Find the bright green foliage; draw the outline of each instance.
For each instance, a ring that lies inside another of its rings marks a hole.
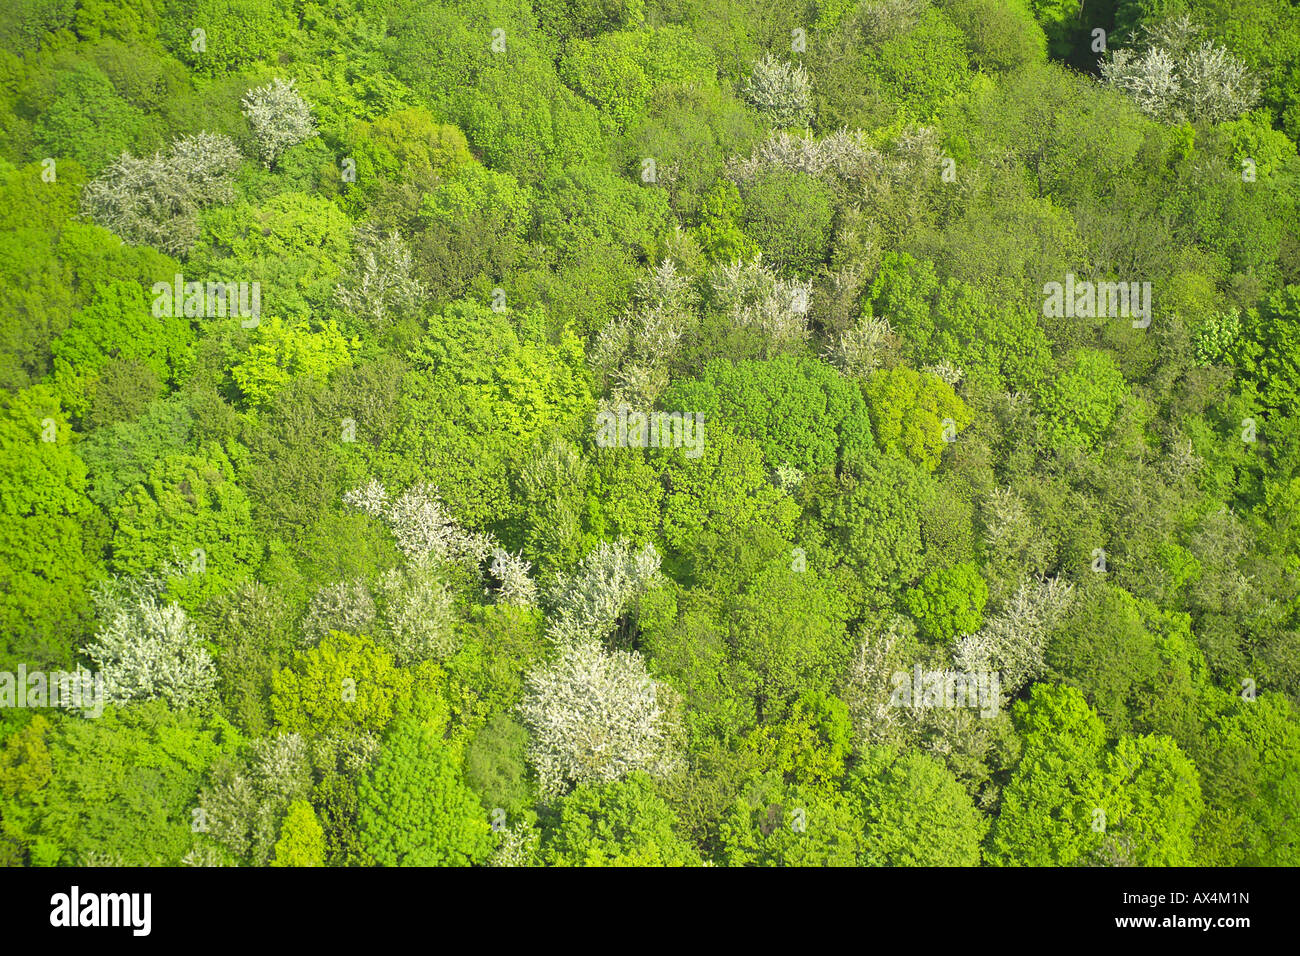
[[[108,708],[99,720],[68,718],[49,736],[50,781],[19,820],[33,862],[68,865],[178,865],[192,844],[192,811],[204,771],[219,752],[237,741],[228,725],[220,721],[205,721],[193,716],[172,714],[159,702],[121,709]]]
[[[498,712],[474,738],[467,749],[465,761],[466,782],[480,796],[485,807],[493,809],[500,807],[509,813],[519,812],[527,807],[533,794],[528,778],[526,754],[528,735],[523,726],[504,713]]]
[[[706,420],[703,453],[699,458],[688,458],[682,449],[661,452],[668,489],[663,508],[662,537],[669,548],[680,549],[703,530],[725,535],[755,523],[767,524],[783,534],[789,534],[799,509],[770,483],[759,447],[730,433],[721,422],[713,424]]]
[[[171,51],[200,75],[213,76],[234,72],[258,61],[271,60],[285,47],[294,25],[290,12],[282,5],[270,0],[182,0],[171,19],[167,39]],[[194,36],[193,29],[203,29],[203,38]]]
[[[334,299],[334,288],[344,269],[353,226],[344,213],[329,199],[296,192],[285,192],[256,207],[246,204],[212,210],[204,218],[204,231],[190,257],[190,269],[226,281],[260,282],[260,304],[266,316],[277,316],[286,320],[316,318],[316,313]]]
[[[829,676],[838,672],[847,659],[850,641],[845,627],[842,597],[834,594],[834,582],[809,571],[796,571],[786,555],[757,572],[730,601],[723,617],[728,626],[737,669],[735,683],[752,697],[759,717],[769,710],[776,710],[805,688],[825,691]],[[832,752],[837,745],[834,712],[815,719],[831,723],[821,731],[830,738]]]
[[[473,161],[464,133],[454,126],[438,123],[425,108],[410,108],[358,124],[352,132],[354,143],[351,157],[355,162],[356,180],[345,185],[344,208],[364,208],[364,202],[372,201],[395,215],[410,216],[418,209],[422,195]]]
[[[950,19],[937,9],[930,9],[923,14],[914,28],[901,37],[889,39],[863,58],[863,65],[872,91],[881,98],[898,105],[898,109],[905,117],[917,121],[927,120],[946,99],[962,90],[969,81],[965,44],[966,38]]]
[[[7,866],[17,866],[22,862],[26,808],[36,793],[49,783],[52,767],[47,739],[51,728],[51,721],[38,714],[21,727],[7,732],[0,754],[0,862]]]
[[[1108,353],[1086,348],[1080,351],[1066,369],[1043,385],[1040,395],[1048,441],[1066,446],[1089,448],[1105,435],[1127,393],[1126,381]]]
[[[1072,688],[1035,684],[1028,701],[1018,702],[1014,711],[1023,744],[1022,756],[1003,794],[1003,804],[989,835],[989,858],[997,865],[1047,866],[1069,866],[1099,847],[1113,797],[1107,794],[1102,769],[1105,729],[1079,692]]]
[[[587,502],[586,493],[590,479],[590,468],[586,460],[567,442],[558,439],[547,446],[538,446],[521,470],[517,485],[524,508],[523,553],[543,570],[573,566],[589,549],[582,541],[582,518]]]
[[[531,219],[532,193],[511,175],[488,169],[476,163],[470,163],[459,167],[425,196],[420,206],[415,247],[430,272],[441,277],[437,289],[453,294],[460,293],[471,279],[482,273],[496,275],[514,265],[519,258],[525,231]]]
[[[866,405],[858,388],[823,363],[812,359],[781,356],[766,362],[716,360],[706,365],[702,379],[675,384],[661,399],[665,408],[682,409],[704,414],[707,436],[710,422],[719,422],[735,433],[761,445],[768,466],[790,465],[808,474],[831,469],[848,460],[859,460],[871,452],[870,425]]]
[[[656,30],[606,33],[592,40],[580,40],[570,45],[559,72],[569,86],[590,100],[623,129],[641,113],[655,88],[665,84],[703,83],[712,80],[715,72],[710,54],[691,35],[677,26]]]
[[[258,553],[258,544],[249,525],[249,502],[241,489],[235,484],[232,464],[220,450],[211,447],[205,455],[175,454],[157,461],[144,479],[124,494],[113,509],[112,562],[117,571],[134,576],[154,575],[168,578],[175,598],[193,600],[216,593],[248,574]]]
[[[121,97],[103,72],[88,63],[60,74],[55,82],[54,97],[37,120],[35,131],[38,142],[45,155],[76,160],[92,172],[120,153],[134,148],[147,127],[144,114]]]
[[[779,169],[763,175],[745,186],[743,193],[743,229],[757,245],[768,261],[780,267],[804,274],[812,272],[827,256],[833,209],[832,195],[827,187],[810,175]]]
[[[606,784],[587,784],[576,789],[559,803],[557,819],[544,835],[541,852],[544,864],[559,866],[696,866],[702,863],[696,850],[678,835],[672,810],[656,792],[650,778],[645,773],[635,773],[623,780]]]
[[[1141,698],[1152,695],[1167,677],[1164,662],[1160,659],[1157,640],[1147,629],[1139,605],[1128,592],[1104,585],[1079,604],[1074,614],[1053,637],[1047,648],[1046,659],[1055,676],[1080,688],[1109,728],[1116,733],[1127,732],[1131,726],[1130,708],[1138,709]]]
[[[350,343],[332,323],[326,323],[318,330],[287,325],[277,317],[259,323],[253,344],[246,359],[232,368],[231,372],[245,399],[252,405],[264,405],[281,388],[299,377],[314,376],[323,380],[334,370],[348,363],[355,343]]]
[[[0,864],[19,865],[1294,865],[1300,838],[1300,332],[1300,6],[1280,0],[836,0],[776,4],[746,0],[9,0],[0,23],[0,674],[101,665],[112,697],[103,717],[0,708]],[[1046,290],[1074,280],[1151,284],[1150,322],[1065,316]],[[896,673],[1002,675],[999,708],[895,706]],[[700,416],[688,447],[609,447],[608,410]],[[291,83],[311,117],[256,114],[249,93]],[[247,290],[257,314],[220,314],[215,285]]]
[[[981,844],[990,822],[975,807],[970,796],[946,766],[927,754],[911,753],[889,760],[887,767],[877,767],[877,761],[868,761],[854,778],[852,791],[862,801],[865,832],[864,862],[870,865],[903,866],[978,866],[981,858]]]
[[[1300,335],[1296,330],[1300,322],[1300,285],[1292,285],[1273,294],[1259,311],[1248,318],[1247,339],[1238,366],[1249,369],[1258,382],[1261,394],[1267,405],[1283,414],[1292,414],[1300,405]]]
[[[1191,749],[1200,769],[1206,808],[1204,830],[1198,842],[1206,862],[1219,865],[1296,866],[1300,822],[1293,811],[1299,795],[1300,735],[1297,731],[1294,706],[1276,694],[1262,694],[1254,701],[1228,696],[1204,737],[1195,741]]]
[[[77,219],[85,171],[75,161],[55,159],[53,183],[41,178],[50,170],[38,162],[19,168],[1,166],[4,184],[0,187],[0,250],[0,300],[5,318],[0,323],[0,381],[12,388],[33,383],[51,369],[49,343],[66,327],[72,315],[90,303],[103,283],[131,280],[146,288],[156,281],[175,272],[174,263],[153,249],[125,246],[108,231]],[[133,349],[145,348],[134,342]]]
[[[581,342],[571,333],[562,334],[557,345],[546,342],[537,329],[538,315],[522,316],[520,330],[508,315],[495,312],[485,304],[461,302],[450,305],[410,357],[414,367],[404,383],[401,407],[408,417],[384,444],[403,459],[392,466],[398,484],[412,483],[434,473],[446,502],[470,525],[507,516],[508,471],[538,439],[576,434],[589,423],[590,400]]]
[[[414,680],[412,672],[395,667],[391,654],[381,649],[368,637],[332,632],[317,647],[294,655],[292,663],[276,673],[272,681],[271,705],[277,722],[285,731],[320,734],[350,731],[381,732],[392,719],[398,704],[410,694]]]
[[[978,567],[972,563],[964,562],[948,568],[938,568],[927,574],[917,587],[908,592],[905,598],[907,608],[930,639],[941,642],[950,641],[961,635],[972,634],[978,631],[983,622],[982,612],[988,597],[988,589]]]
[[[88,586],[98,563],[86,554],[93,506],[86,496],[88,471],[71,446],[67,418],[48,386],[0,395],[0,453],[7,464],[0,476],[0,626],[5,636],[1,668],[13,670],[14,657],[44,663],[69,663],[89,612]]]
[[[644,0],[539,0],[534,6],[540,26],[558,36],[578,35],[583,36],[596,35],[609,30],[636,27],[643,21],[645,13]]]
[[[304,800],[297,800],[290,804],[283,823],[280,838],[275,847],[275,857],[270,865],[288,867],[319,867],[325,864],[325,838],[323,830],[310,803]]]
[[[68,408],[84,418],[92,410],[99,413],[90,417],[103,421],[108,410],[102,407],[115,397],[137,415],[161,388],[174,383],[187,366],[192,350],[192,331],[185,317],[153,317],[145,292],[135,283],[117,282],[102,288],[91,304],[73,316],[67,329],[51,344],[56,380]],[[140,390],[139,398],[103,392],[108,386],[115,367],[129,369],[131,382]]]
[[[725,179],[719,179],[701,202],[697,235],[701,250],[710,262],[721,263],[750,260],[759,252],[759,248],[741,229],[740,222],[743,212],[740,194],[734,183]]]
[[[1188,866],[1195,862],[1194,832],[1203,810],[1200,782],[1194,765],[1169,737],[1122,738],[1108,758],[1105,787],[1122,801],[1118,806],[1112,801],[1105,825],[1106,833],[1098,856],[1103,862],[1147,866]]]
[[[886,320],[906,341],[907,353],[920,365],[948,364],[970,375],[989,375],[1013,390],[1037,384],[1052,367],[1047,339],[1029,311],[982,288],[956,279],[940,279],[932,263],[915,259],[906,253],[886,254],[867,298],[873,314]]]
[[[358,823],[363,847],[376,864],[383,866],[463,866],[481,862],[493,845],[487,814],[463,781],[455,756],[433,727],[408,719],[395,722],[373,767],[372,773],[359,787]]]
[[[1034,17],[1027,0],[946,0],[941,5],[949,17],[966,35],[966,43],[973,65],[985,71],[1009,71],[1029,63],[1042,62],[1046,59],[1046,37]]]
[[[1050,51],[1055,55],[1062,56],[1068,51],[1068,34],[1076,21],[1083,0],[1029,0],[1032,12],[1048,38]]]
[[[903,365],[890,370],[875,373],[864,386],[877,441],[884,450],[903,455],[930,472],[938,467],[944,450],[973,419],[972,413],[946,382],[932,374],[913,371]]]
[[[823,519],[836,545],[859,573],[864,587],[873,590],[894,592],[919,578],[923,563],[921,515],[925,491],[921,474],[906,460],[886,458],[863,468],[861,476],[846,476],[822,506]]]
[[[723,862],[732,866],[825,866],[848,867],[859,865],[864,846],[863,819],[857,802],[841,793],[791,787],[785,791],[755,794],[749,799],[739,800],[723,813],[719,828]]]
[[[850,749],[851,727],[847,706],[837,698],[822,692],[805,692],[788,708],[788,712],[776,721],[759,727],[747,740],[747,746],[753,750],[760,766],[778,772],[789,782],[800,785],[824,785],[835,782],[843,774],[845,761]]]

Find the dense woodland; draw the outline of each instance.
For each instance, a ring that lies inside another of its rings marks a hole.
[[[846,865],[1297,865],[1300,853],[1300,4],[1278,0],[501,0],[6,0],[0,20],[0,666],[0,854],[7,865]],[[1049,286],[1121,282],[1150,291],[1146,316],[1046,304]],[[99,714],[18,692],[19,671],[98,674]]]

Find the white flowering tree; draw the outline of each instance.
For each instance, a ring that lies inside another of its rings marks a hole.
[[[409,248],[397,231],[385,234],[369,226],[362,226],[354,238],[355,259],[349,275],[336,286],[336,298],[344,308],[366,319],[375,326],[381,327],[416,308],[425,295],[424,286],[414,278],[414,260]]]
[[[847,375],[865,378],[881,366],[886,355],[896,347],[897,340],[894,331],[885,317],[867,316],[858,319],[852,327],[843,332],[828,350],[828,360]]]
[[[747,262],[737,262],[715,266],[709,275],[713,305],[728,315],[735,326],[755,328],[761,331],[774,347],[809,338],[808,316],[811,291],[811,282],[788,281],[778,277],[767,268],[759,257]]]
[[[343,501],[347,505],[384,520],[394,535],[398,549],[409,559],[430,558],[436,562],[449,562],[476,565],[497,547],[491,536],[461,528],[441,500],[436,488],[426,484],[414,485],[396,499],[391,499],[381,482],[371,479],[367,484],[344,494]]]
[[[451,655],[457,648],[454,628],[453,595],[434,564],[427,559],[416,559],[403,568],[390,570],[381,575],[376,587],[385,642],[401,663],[424,660],[440,660]]]
[[[1026,579],[1012,597],[977,633],[962,637],[953,655],[958,668],[969,673],[998,672],[1002,694],[1010,696],[1042,672],[1047,641],[1052,630],[1074,601],[1074,585],[1060,579]]]
[[[377,613],[375,604],[368,588],[363,580],[338,581],[320,588],[310,601],[301,624],[304,645],[315,645],[333,629],[353,634],[369,634]]]
[[[1100,66],[1102,81],[1130,96],[1145,114],[1165,122],[1205,121],[1215,123],[1234,118],[1250,108],[1258,96],[1258,83],[1249,73],[1244,63],[1208,39],[1199,39],[1199,30],[1185,14],[1169,19],[1147,31],[1145,48],[1139,52],[1129,49],[1116,49],[1103,59]]]
[[[234,201],[233,178],[242,159],[234,142],[224,135],[202,132],[176,140],[169,150],[156,153],[151,157],[137,158],[125,152],[84,188],[81,199],[82,214],[114,232],[127,244],[151,246],[172,256],[188,253],[199,235],[198,213],[209,205]]]
[[[806,70],[800,65],[776,58],[768,54],[755,64],[744,88],[746,98],[775,125],[781,127],[807,126],[812,117],[811,86]]]
[[[679,272],[672,259],[666,259],[638,279],[634,291],[634,306],[629,312],[610,321],[595,336],[589,355],[589,363],[612,389],[610,405],[628,404],[639,407],[649,406],[668,382],[668,364],[676,354],[682,337],[692,318],[692,303],[689,277]]]
[[[161,699],[176,709],[205,705],[213,699],[217,680],[216,666],[183,608],[162,602],[155,588],[146,583],[101,591],[96,598],[104,625],[84,651],[103,677],[105,702],[116,704]]]
[[[603,542],[583,559],[572,574],[559,573],[547,590],[545,602],[552,615],[548,635],[557,642],[582,641],[600,641],[611,633],[624,613],[639,596],[660,583],[660,557],[653,545],[649,544],[635,552],[625,539],[612,543]]]
[[[252,127],[255,139],[267,168],[272,168],[283,152],[292,146],[316,135],[316,129],[310,106],[296,91],[295,81],[275,78],[268,85],[248,90],[243,101],[243,112]]]
[[[531,736],[530,754],[543,796],[554,797],[581,783],[614,781],[638,769],[660,776],[671,771],[675,762],[671,745],[673,734],[661,699],[666,689],[650,678],[640,657],[634,653],[606,650],[597,642],[579,641],[561,647],[557,660],[529,674],[520,711]]]
[[[499,547],[493,554],[489,570],[499,583],[496,599],[499,604],[519,606],[531,606],[537,603],[537,585],[530,576],[531,563],[524,559],[521,554],[512,554]]]
[[[850,716],[858,739],[870,744],[896,743],[904,739],[910,731],[910,711],[892,705],[893,674],[909,667],[905,648],[915,642],[915,624],[900,616],[892,616],[878,627],[871,629],[857,645],[840,688],[840,695],[849,707]]]
[[[261,866],[270,863],[284,814],[291,802],[311,796],[312,766],[307,744],[299,734],[280,734],[254,741],[243,759],[222,758],[211,768],[209,780],[199,795],[200,814],[195,821],[200,834],[196,856],[205,862],[214,863],[238,861]]]

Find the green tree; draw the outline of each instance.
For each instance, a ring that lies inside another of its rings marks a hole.
[[[917,587],[909,591],[905,597],[907,608],[920,625],[923,632],[933,640],[941,642],[953,641],[957,636],[977,633],[983,622],[982,612],[988,596],[988,589],[978,567],[972,563],[964,562],[949,568],[938,568],[928,573]]]
[[[541,850],[543,863],[555,866],[697,866],[702,862],[695,849],[676,833],[677,822],[670,807],[656,792],[652,781],[646,774],[637,772],[620,782],[582,785],[560,802],[555,820],[544,832]]]
[[[1086,449],[1093,447],[1107,432],[1128,392],[1126,381],[1109,353],[1094,349],[1083,349],[1076,354],[1068,367],[1059,375],[1045,383],[1040,392],[1041,409],[1046,418],[1045,431],[1049,442]]]
[[[125,493],[112,511],[113,534],[111,543],[114,567],[127,575],[167,577],[173,595],[181,604],[210,596],[251,572],[259,547],[249,526],[250,505],[242,490],[235,484],[232,464],[222,451],[212,446],[201,455],[173,454],[156,462],[145,479]]]
[[[827,258],[834,207],[833,195],[825,185],[808,174],[779,169],[763,173],[745,185],[743,192],[743,227],[746,234],[758,245],[767,259],[776,265],[802,274],[810,273]]]
[[[743,209],[739,191],[733,182],[720,178],[701,201],[697,234],[701,250],[710,263],[728,263],[740,260],[747,261],[754,258],[759,250],[758,246],[744,234],[740,225]]]
[[[398,704],[410,695],[414,679],[412,673],[396,667],[390,653],[378,647],[372,639],[336,631],[324,638],[317,647],[295,654],[292,663],[276,673],[272,680],[271,706],[277,722],[287,731],[314,734],[354,731],[381,732],[393,718]]]
[[[465,785],[455,756],[434,727],[408,718],[394,722],[370,775],[358,788],[358,823],[363,847],[380,866],[463,866],[481,862],[492,849],[492,835],[487,816],[473,792]]]
[[[304,800],[297,800],[290,804],[283,823],[280,838],[275,847],[275,855],[270,866],[285,867],[322,867],[325,861],[325,841],[324,832],[310,803]]]
[[[1102,769],[1106,728],[1075,688],[1034,684],[1028,700],[1016,703],[1014,716],[1022,741],[1022,755],[1003,793],[1002,806],[989,834],[988,856],[995,865],[1042,866],[1069,866],[1099,848],[1114,797],[1107,795]]]
[[[921,752],[895,756],[878,757],[863,764],[854,776],[850,789],[862,803],[865,828],[864,862],[870,865],[899,866],[976,866],[980,864],[982,843],[990,821],[978,811],[967,791],[948,768],[933,757]]]
[[[878,443],[884,450],[900,453],[930,471],[938,467],[944,450],[973,419],[973,414],[947,383],[932,374],[914,371],[904,366],[898,366],[893,369],[875,373],[864,386]]]

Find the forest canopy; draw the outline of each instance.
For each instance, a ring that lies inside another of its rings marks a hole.
[[[11,0],[0,15],[0,863],[13,866],[1294,866],[1300,863],[1300,5],[1282,0],[930,0]]]

